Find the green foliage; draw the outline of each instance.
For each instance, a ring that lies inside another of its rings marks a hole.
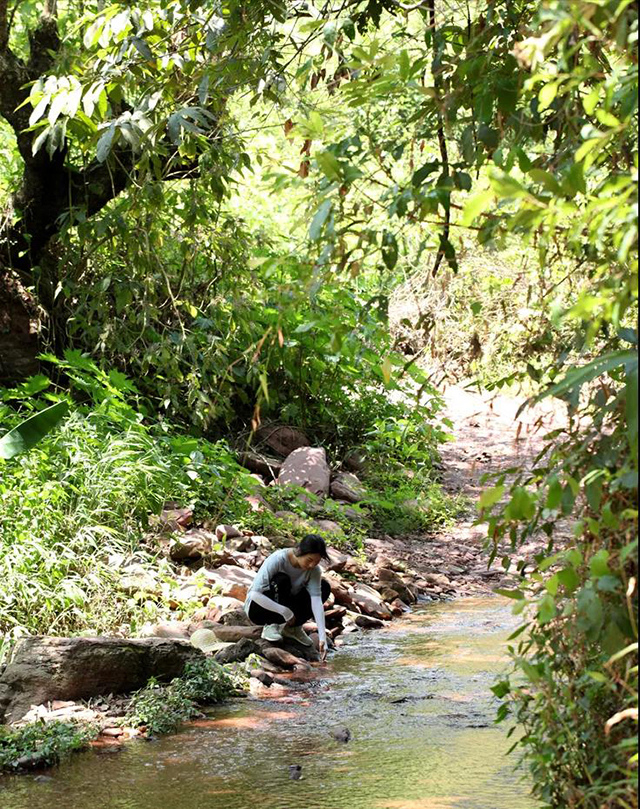
[[[227,672],[226,668],[209,659],[203,659],[188,663],[182,676],[174,679],[169,685],[161,685],[152,679],[144,689],[136,693],[132,699],[127,715],[126,722],[135,726],[143,725],[149,735],[162,735],[175,732],[181,723],[200,714],[199,705],[209,705],[219,703],[234,693],[236,689],[233,675]]]
[[[182,695],[195,702],[202,705],[211,705],[222,701],[230,695],[236,687],[227,667],[220,665],[208,658],[187,663],[183,676],[178,680],[174,681],[175,687]]]
[[[38,722],[15,729],[0,726],[0,772],[12,772],[39,767],[52,766],[57,764],[70,753],[83,749],[98,733],[97,729],[87,725],[55,721],[50,723]]]
[[[49,434],[29,453],[3,463],[0,485],[0,569],[2,573],[0,623],[3,632],[73,632],[90,626],[96,631],[112,631],[137,615],[144,620],[142,605],[119,590],[118,562],[138,552],[147,566],[157,565],[158,550],[153,543],[144,545],[153,518],[169,500],[193,505],[197,515],[216,518],[223,508],[227,519],[241,519],[249,510],[242,496],[253,483],[247,472],[238,466],[225,446],[145,426],[140,415],[126,402],[123,391],[129,383],[120,375],[107,375],[107,381],[89,360],[69,355],[66,369],[82,393],[93,397],[92,408],[74,407],[67,421],[54,433]],[[4,396],[18,396],[15,390]],[[120,387],[111,386],[114,378]]]
[[[68,408],[66,402],[59,402],[30,417],[4,435],[0,440],[0,457],[7,460],[31,448],[56,426],[61,419],[66,415]]]
[[[174,687],[161,685],[155,682],[151,681],[146,687],[134,695],[126,719],[127,723],[134,726],[144,726],[148,734],[152,736],[169,734],[175,732],[182,723],[200,714],[198,707],[190,698]]]

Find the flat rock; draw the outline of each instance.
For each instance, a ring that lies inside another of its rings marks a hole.
[[[238,599],[244,602],[248,591],[255,577],[256,573],[236,566],[224,565],[213,570],[209,570],[205,571],[205,576],[208,582],[213,586],[220,588],[222,595]]]
[[[258,652],[259,650],[254,640],[245,637],[230,646],[215,653],[214,658],[216,663],[225,664],[244,661],[250,655]]]
[[[127,693],[143,687],[151,677],[166,681],[181,675],[186,664],[201,657],[202,653],[185,640],[160,638],[128,639],[104,637],[65,638],[36,636],[19,641],[10,662],[0,676],[0,721],[13,722],[18,720],[33,706],[56,700],[80,700],[104,694]]]
[[[215,542],[215,535],[205,529],[195,528],[188,531],[183,535],[173,541],[169,550],[169,554],[172,560],[178,562],[189,560],[199,560],[211,552],[213,542]]]
[[[237,538],[243,536],[239,528],[233,525],[225,524],[220,524],[216,526],[215,532],[216,538],[220,541],[224,541]]]
[[[246,638],[251,639],[259,639],[263,628],[259,626],[247,626],[215,625],[212,630],[218,640],[222,642],[232,643],[236,643],[241,640]]]
[[[349,557],[332,547],[327,547],[327,553],[329,557],[329,561],[324,563],[324,566],[327,571],[332,571],[339,572],[344,570]]]
[[[353,602],[364,613],[380,619],[387,620],[391,619],[391,612],[377,591],[371,587],[362,583],[355,583],[352,594]]]
[[[357,615],[354,620],[357,626],[366,629],[379,629],[385,626],[384,622],[381,620],[372,616],[366,615]]]
[[[302,447],[293,451],[285,460],[278,476],[278,485],[295,485],[306,489],[319,496],[326,497],[329,493],[331,473],[328,465],[324,448],[312,447]]]
[[[326,519],[316,519],[311,522],[313,528],[326,534],[342,535],[343,531],[342,527],[334,521]]]

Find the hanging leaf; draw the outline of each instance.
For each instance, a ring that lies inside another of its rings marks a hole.
[[[37,444],[44,436],[52,430],[67,413],[69,405],[65,402],[60,402],[43,410],[27,419],[0,438],[0,457],[8,460],[19,454],[27,451]]]
[[[332,210],[332,200],[325,200],[318,208],[314,216],[309,229],[309,238],[313,241],[317,241],[320,237],[324,226]]]
[[[381,365],[381,370],[385,384],[388,386],[391,380],[392,368],[392,364],[391,359],[388,357],[384,359]]]
[[[390,231],[385,231],[382,238],[382,258],[387,269],[392,270],[396,265],[398,258],[398,245],[395,236]]]

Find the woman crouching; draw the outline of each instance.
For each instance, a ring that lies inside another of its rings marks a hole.
[[[323,603],[330,597],[331,589],[328,583],[321,578],[320,561],[328,558],[325,541],[318,535],[309,534],[294,548],[275,551],[262,564],[250,588],[244,606],[245,611],[252,623],[263,626],[262,638],[268,641],[277,642],[289,638],[305,646],[313,646],[313,641],[301,627],[313,616],[318,628],[320,659],[326,660],[327,646]]]

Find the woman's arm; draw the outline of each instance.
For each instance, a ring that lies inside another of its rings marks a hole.
[[[326,634],[325,621],[324,608],[321,596],[311,596],[311,605],[314,618],[317,625],[320,644],[326,649]]]

